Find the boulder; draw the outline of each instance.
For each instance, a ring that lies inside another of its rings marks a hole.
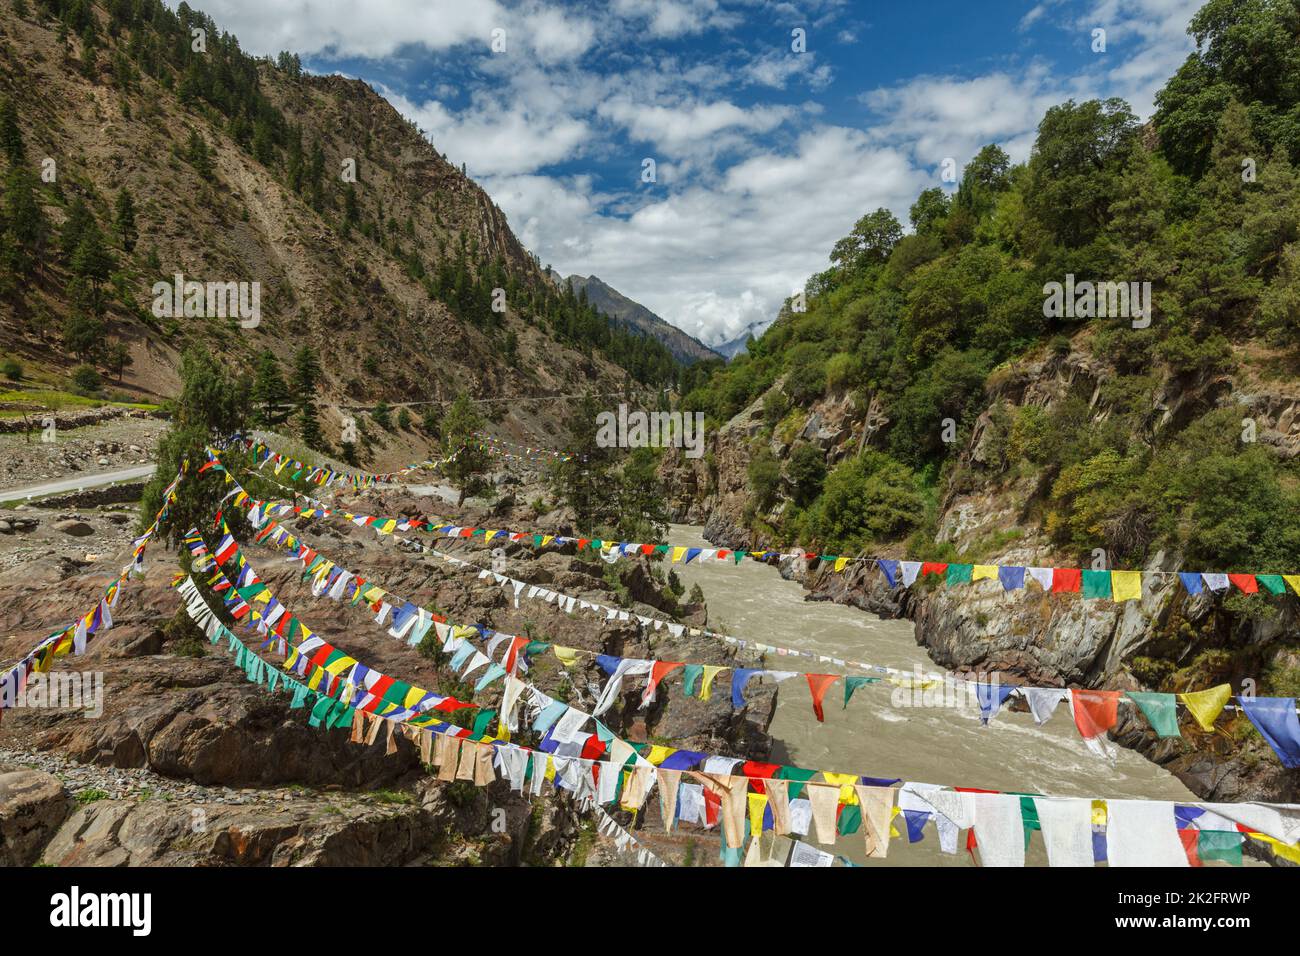
[[[57,521],[54,526],[55,530],[68,535],[78,537],[84,537],[94,535],[94,528],[86,522],[79,519],[70,518]]]
[[[42,849],[63,823],[71,810],[72,802],[62,783],[55,776],[40,771],[21,769],[0,774],[0,866],[29,866],[39,858]]]

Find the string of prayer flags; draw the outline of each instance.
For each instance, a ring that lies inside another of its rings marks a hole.
[[[611,676],[594,712],[597,716],[613,705],[625,676],[651,675],[642,695],[643,707],[652,702],[665,676],[684,666],[684,687],[689,695],[699,683],[701,700],[709,699],[712,681],[727,665],[687,664],[683,662],[637,661],[626,663],[622,659],[601,655],[596,660]],[[342,598],[353,580],[360,594],[360,579],[304,547],[266,517],[268,510],[256,511],[260,507],[236,484],[235,500],[250,508],[250,521],[261,517],[264,525],[258,536],[297,549],[309,573],[315,573],[314,595],[327,591],[331,597]],[[1012,694],[1019,692],[1027,701],[1036,720],[1042,724],[1068,692],[1058,689],[975,684],[972,688],[986,724]],[[1088,710],[1100,703],[1107,712],[1117,702],[1118,692],[1073,692],[1070,697],[1072,714],[1085,740],[1098,755],[1109,756],[1103,735],[1116,721],[1108,712],[1103,725]],[[501,676],[498,672],[503,665],[508,672],[525,667],[524,658],[551,645],[495,633],[481,624],[457,629],[456,634],[481,637],[489,642],[489,655],[495,642],[510,640],[501,665],[490,665],[480,689]],[[1193,691],[1179,695],[1203,727],[1210,727],[1232,695],[1230,687],[1225,685],[1206,691]],[[393,608],[394,627],[388,632],[397,638],[406,633],[420,613],[428,616],[409,640],[415,644],[432,622],[443,636],[449,626],[406,600]],[[1168,702],[1159,697],[1126,695],[1142,711],[1158,734],[1171,737],[1176,731],[1176,714],[1173,725],[1169,724]],[[777,681],[804,672],[814,698],[814,714],[824,722],[823,698],[827,688],[838,677],[811,672],[764,671]],[[456,670],[468,664],[464,675],[489,663],[489,658],[466,641],[454,650],[452,665]],[[744,706],[743,689],[760,668],[735,668],[732,683],[732,704],[738,709]],[[387,593],[371,585],[365,595],[382,624],[387,608],[382,598]],[[912,675],[895,675],[892,669],[858,664],[890,674],[890,681],[901,686],[915,686]],[[876,679],[846,675],[845,706],[857,687]],[[1115,577],[1136,572],[1096,572],[1110,575],[1114,586],[1122,591],[1131,586],[1131,578]],[[758,651],[780,650],[758,642],[747,642],[719,635],[742,647],[749,646]],[[575,662],[579,651],[567,647],[555,651],[563,663]],[[929,573],[947,573],[953,565],[934,563]],[[1050,572],[1053,581],[1059,569],[1030,569],[1031,573]],[[233,546],[233,539],[223,539],[219,554]],[[286,627],[292,632],[295,618],[285,614]],[[685,631],[682,625],[668,625],[676,633]],[[1081,572],[1079,581],[1096,580],[1090,571],[1086,580]],[[642,624],[659,623],[641,617]],[[1279,750],[1280,759],[1292,759]],[[493,573],[479,568],[480,576]],[[514,582],[520,591],[525,582]],[[952,679],[939,676],[939,683]],[[955,572],[964,578],[965,569]],[[502,582],[514,581],[501,575]],[[1085,726],[1096,733],[1084,733]],[[241,596],[251,596],[246,588]]]

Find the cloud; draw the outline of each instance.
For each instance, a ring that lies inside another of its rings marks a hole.
[[[381,88],[380,92],[405,116],[415,121],[431,141],[455,163],[464,163],[472,177],[528,173],[580,156],[583,145],[590,135],[590,127],[580,120],[558,114],[537,117],[524,107],[493,100],[476,103],[473,108],[455,114],[437,100],[414,103],[392,90]]]
[[[862,214],[883,205],[903,219],[918,190],[937,183],[936,170],[949,155],[963,165],[983,144],[997,141],[1018,161],[1028,158],[1038,122],[1049,107],[1070,98],[1117,95],[1148,116],[1155,92],[1192,47],[1184,28],[1202,0],[1037,0],[1020,19],[1021,49],[1051,28],[1075,34],[1071,64],[992,53],[862,91],[852,43],[873,26],[852,19],[852,7],[841,0],[619,0],[590,5],[521,0],[369,0],[361,7],[322,0],[272,4],[259,0],[201,0],[200,5],[255,54],[294,49],[319,68],[344,67],[369,79],[453,161],[462,162],[501,207],[523,243],[562,273],[594,274],[693,334],[717,344],[754,321],[771,319],[784,299],[827,264],[829,249]],[[809,28],[810,52],[794,56],[788,48],[788,29],[796,24]],[[1088,54],[1089,31],[1099,25],[1108,32],[1108,53]],[[639,185],[641,159],[656,158],[658,182]],[[507,30],[507,55],[490,53],[491,30]],[[791,91],[807,91],[807,101],[795,104]]]
[[[245,49],[261,55],[289,49],[305,56],[322,55],[347,58],[383,59],[413,45],[438,53],[465,45],[490,55],[494,29],[506,30],[507,52],[514,48],[548,64],[573,59],[587,52],[596,37],[591,18],[566,15],[562,10],[536,2],[510,7],[494,0],[366,0],[362,5],[342,4],[334,0],[295,0],[293,4],[257,2],[246,0],[202,0],[201,7],[219,26],[238,36]]]
[[[759,154],[726,167],[716,185],[688,187],[643,205],[627,216],[610,215],[605,207],[610,197],[584,194],[585,183],[541,177],[509,177],[484,183],[525,242],[562,273],[595,274],[675,324],[710,343],[726,341],[752,321],[771,318],[782,300],[801,288],[808,275],[828,267],[827,252],[862,213],[882,205],[906,208],[924,179],[901,151],[879,147],[862,131],[820,124],[799,137],[788,151]]]

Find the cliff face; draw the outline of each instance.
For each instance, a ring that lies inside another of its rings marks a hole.
[[[882,616],[914,621],[916,639],[940,665],[958,672],[999,673],[1004,680],[1042,685],[1176,691],[1229,682],[1236,688],[1257,686],[1266,671],[1288,671],[1300,664],[1289,635],[1297,622],[1293,597],[1270,599],[1267,612],[1250,612],[1206,594],[1190,597],[1172,574],[1155,588],[1145,585],[1143,599],[1120,604],[1028,589],[1008,596],[993,581],[950,588],[921,582],[909,589],[891,590],[880,571],[867,564],[851,565],[840,574],[785,561],[782,572],[803,582],[811,600],[833,600]],[[948,543],[984,563],[1070,566],[1078,561],[1055,546],[1043,529],[1042,506],[1052,475],[1002,473],[983,467],[991,446],[990,423],[997,406],[1051,406],[1069,394],[1086,395],[1095,420],[1108,416],[1103,386],[1114,373],[1104,362],[1075,350],[1017,361],[990,378],[981,413],[940,491],[935,544]],[[824,453],[828,467],[858,452],[864,437],[871,448],[883,422],[877,403],[867,397],[831,393],[770,432],[764,427],[761,397],[708,437],[707,454],[694,462],[678,456],[663,464],[676,520],[705,525],[707,538],[721,546],[754,548],[783,545],[770,529],[791,500],[787,481],[770,511],[756,514],[746,468],[763,446],[782,462],[795,441],[813,444]],[[1212,799],[1292,801],[1300,795],[1296,774],[1285,771],[1245,718],[1227,712],[1212,735],[1184,722],[1182,740],[1158,740],[1141,716],[1122,720],[1112,737],[1177,774],[1196,793]],[[1300,393],[1288,382],[1262,382],[1247,373],[1192,382],[1167,379],[1152,389],[1149,419],[1151,429],[1167,428],[1217,407],[1235,407],[1254,420],[1259,440],[1287,460],[1300,448]],[[1185,567],[1180,554],[1157,552],[1143,569],[1173,571]],[[881,544],[879,556],[908,557],[904,544]]]

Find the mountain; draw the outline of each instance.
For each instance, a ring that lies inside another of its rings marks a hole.
[[[575,294],[586,293],[587,301],[599,311],[663,343],[676,359],[686,363],[719,358],[718,353],[640,304],[630,299],[595,276],[587,277],[572,275],[566,280],[572,284]]]
[[[714,351],[718,354],[729,360],[745,351],[749,337],[759,338],[774,320],[758,320],[746,326],[738,336],[724,343],[714,347]]]
[[[28,379],[64,387],[78,363],[90,363],[129,397],[156,398],[176,395],[180,354],[198,344],[235,371],[250,369],[265,349],[287,370],[298,347],[310,346],[320,358],[323,402],[446,400],[461,391],[504,398],[612,388],[629,378],[653,387],[673,380],[679,365],[658,341],[615,324],[556,287],[517,239],[497,205],[376,92],[358,80],[304,74],[295,55],[254,59],[208,17],[181,3],[175,13],[157,0],[107,4],[49,1],[27,5],[21,17],[6,3],[0,13],[0,181],[4,181],[4,233],[0,240],[0,357],[20,362]],[[203,283],[243,283],[260,294],[260,323],[248,329],[202,300],[193,315],[160,315],[155,287],[178,275]],[[206,51],[193,50],[193,30],[206,31]],[[511,403],[504,414],[523,417],[529,409]]]
[[[1290,699],[1300,686],[1296,606],[1274,574],[1300,565],[1300,142],[1279,118],[1300,111],[1300,29],[1285,3],[1244,9],[1228,0],[1211,0],[1192,22],[1199,48],[1158,94],[1156,115],[1144,125],[1121,100],[1069,101],[1046,111],[1027,162],[1016,164],[994,144],[970,160],[955,194],[926,188],[911,207],[911,233],[887,209],[868,210],[831,251],[831,267],[807,281],[805,311],[784,310],[749,360],[731,362],[683,399],[713,422],[705,455],[664,464],[674,520],[702,524],[718,546],[930,561],[949,574],[895,590],[869,559],[838,573],[821,566],[797,569],[815,595],[914,620],[917,639],[942,667],[1012,676],[1014,682],[1169,693],[1221,684]],[[1181,741],[1159,740],[1146,724],[1125,717],[1112,733],[1211,799],[1294,799],[1296,781],[1238,712],[1231,712],[1207,735],[1185,722]],[[1112,601],[1110,576],[1084,571],[1084,595],[968,585],[971,565],[1144,571],[1140,599]],[[1233,572],[1234,589],[1213,597],[1194,572]]]

